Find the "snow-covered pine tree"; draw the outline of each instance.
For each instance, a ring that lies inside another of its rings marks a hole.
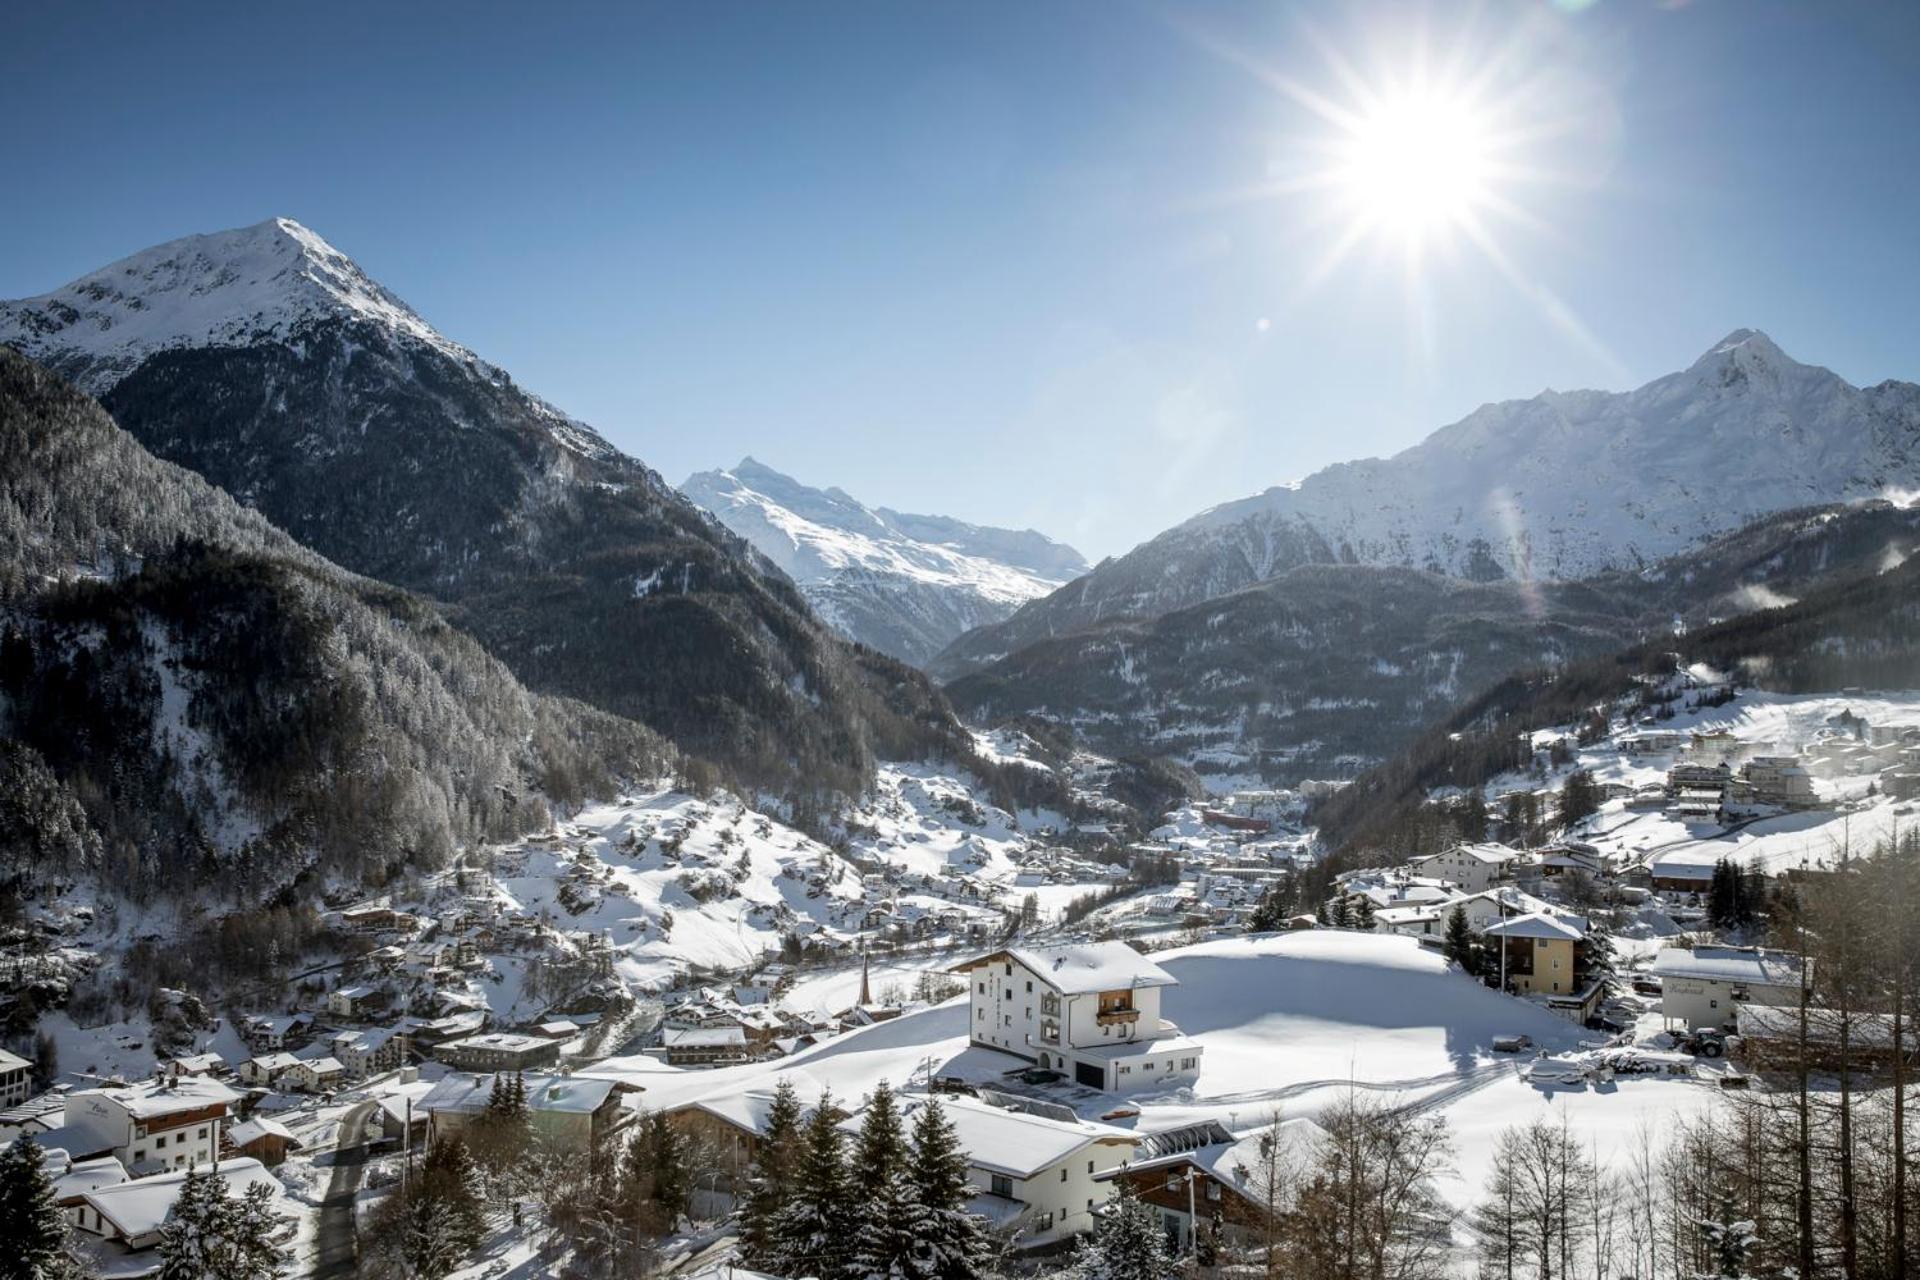
[[[273,1193],[265,1183],[252,1184],[236,1201],[230,1201],[228,1218],[233,1268],[229,1273],[231,1280],[265,1280],[278,1274],[283,1252],[276,1238],[287,1220],[274,1211]]]
[[[774,1225],[774,1269],[781,1274],[838,1280],[847,1275],[855,1210],[849,1194],[843,1136],[836,1121],[840,1113],[829,1092],[824,1089],[805,1127],[790,1200],[777,1214]]]
[[[799,1155],[802,1107],[792,1080],[783,1078],[777,1082],[762,1136],[755,1148],[748,1180],[737,1214],[741,1256],[748,1265],[760,1268],[769,1265],[775,1248],[775,1223],[780,1212],[790,1201]]]
[[[232,1253],[228,1227],[230,1213],[225,1182],[216,1176],[189,1168],[170,1216],[162,1228],[158,1251],[161,1262],[158,1280],[209,1280],[229,1274]]]
[[[968,1175],[968,1161],[953,1127],[938,1102],[930,1102],[915,1116],[907,1168],[909,1211],[913,1248],[907,1273],[914,1280],[977,1280],[988,1268],[990,1248],[984,1220],[967,1208],[975,1192]]]
[[[1443,953],[1446,959],[1458,965],[1467,974],[1477,976],[1478,968],[1478,948],[1464,907],[1456,904],[1449,913],[1444,940]]]
[[[887,1082],[878,1083],[862,1117],[862,1125],[854,1144],[849,1178],[857,1213],[851,1274],[868,1280],[885,1280],[906,1275],[913,1249],[913,1226],[907,1170],[909,1151],[897,1102]]]
[[[684,1135],[670,1124],[666,1113],[657,1111],[649,1117],[648,1149],[651,1167],[652,1197],[669,1228],[688,1212],[690,1205],[692,1173],[688,1166],[687,1145]]]
[[[0,1153],[0,1240],[6,1243],[0,1251],[0,1280],[75,1280],[82,1272],[68,1251],[68,1230],[54,1196],[53,1185],[45,1170],[43,1154],[37,1143],[22,1135]]]
[[[1117,1195],[1100,1217],[1091,1236],[1083,1240],[1076,1253],[1072,1271],[1078,1280],[1168,1280],[1174,1269],[1165,1234],[1155,1214],[1122,1181]]]

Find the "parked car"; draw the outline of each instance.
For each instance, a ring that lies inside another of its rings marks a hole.
[[[1509,1053],[1523,1052],[1533,1047],[1534,1043],[1530,1036],[1524,1034],[1496,1035],[1492,1041],[1492,1047],[1496,1052]]]
[[[1652,996],[1658,996],[1663,994],[1663,981],[1659,976],[1650,974],[1637,974],[1632,981],[1632,988],[1635,993]]]

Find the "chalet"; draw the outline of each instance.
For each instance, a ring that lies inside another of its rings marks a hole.
[[[1259,1231],[1275,1208],[1283,1204],[1288,1182],[1307,1166],[1326,1137],[1324,1131],[1310,1119],[1299,1118],[1238,1138],[1217,1121],[1205,1121],[1143,1136],[1131,1161],[1107,1175],[1155,1211],[1169,1237],[1191,1248],[1197,1226],[1218,1218],[1229,1233]]]
[[[530,1122],[536,1137],[556,1149],[580,1153],[592,1151],[623,1122],[620,1095],[615,1081],[583,1077],[525,1073],[519,1078],[525,1089]],[[497,1076],[490,1073],[454,1073],[437,1083],[414,1103],[414,1114],[426,1113],[429,1145],[457,1134],[488,1108]]]
[[[662,1034],[662,1057],[670,1065],[678,1067],[709,1067],[746,1061],[752,1056],[745,1028],[736,1023],[712,1026],[664,1028]]]
[[[968,1159],[970,1180],[977,1192],[969,1207],[998,1229],[1016,1236],[1021,1249],[1043,1248],[1092,1229],[1098,1209],[1115,1195],[1111,1174],[1129,1159],[1139,1138],[1132,1132],[1076,1119],[1063,1107],[1059,1116],[997,1106],[961,1095],[937,1100]],[[901,1101],[902,1118],[907,1124],[930,1100],[911,1098]],[[842,1128],[856,1131],[861,1120],[856,1114],[842,1121]]]
[[[388,993],[382,989],[369,986],[350,986],[337,989],[329,994],[327,1004],[329,1013],[339,1018],[362,1018],[385,1010],[389,1002]]]
[[[224,1153],[228,1157],[238,1156],[255,1159],[268,1168],[276,1167],[284,1162],[290,1152],[302,1149],[303,1145],[291,1130],[277,1120],[262,1116],[237,1123],[226,1131]]]
[[[824,1090],[822,1083],[804,1070],[783,1071],[773,1079],[744,1089],[733,1086],[667,1109],[667,1120],[679,1131],[698,1142],[727,1185],[737,1185],[750,1168],[766,1130],[775,1090],[780,1080],[792,1082],[805,1116],[810,1116]]]
[[[0,1050],[0,1109],[13,1107],[26,1103],[32,1095],[32,1064],[27,1060],[4,1050]]]
[[[383,1072],[397,1069],[406,1063],[408,1055],[408,1037],[404,1031],[396,1027],[370,1027],[337,1032],[328,1042],[329,1054],[340,1063],[348,1076],[360,1079]]]
[[[1469,893],[1482,892],[1510,878],[1514,864],[1522,857],[1520,852],[1503,844],[1485,842],[1459,844],[1445,851],[1411,862],[1420,875],[1442,879]]]
[[[330,1092],[346,1084],[346,1070],[338,1060],[330,1056],[318,1056],[309,1058],[296,1058],[293,1065],[276,1080],[276,1087],[314,1094]]]
[[[1818,807],[1821,803],[1815,792],[1812,778],[1796,756],[1757,756],[1745,764],[1739,777],[1730,782],[1725,801],[1730,805],[1786,808],[1797,810]]]
[[[1653,889],[1668,892],[1703,893],[1710,887],[1718,857],[1704,855],[1697,850],[1681,849],[1654,855],[1647,863],[1648,882]]]
[[[1688,735],[1684,732],[1665,730],[1638,730],[1619,734],[1614,741],[1624,754],[1636,757],[1670,753],[1684,749],[1689,743]]]
[[[279,1080],[300,1065],[301,1060],[290,1053],[280,1052],[257,1056],[242,1063],[236,1071],[237,1078],[244,1084],[263,1087],[276,1087]]]
[[[83,1192],[71,1222],[81,1231],[119,1245],[132,1254],[155,1248],[186,1181],[186,1171],[182,1170]],[[220,1163],[216,1175],[223,1181],[230,1199],[237,1199],[255,1186],[264,1186],[278,1198],[281,1184],[257,1160],[242,1158]]]
[[[110,1154],[132,1169],[183,1168],[199,1163],[212,1163],[220,1150],[221,1132],[240,1096],[225,1085],[202,1076],[75,1092],[68,1100],[63,1128],[68,1152],[75,1157]]]
[[[45,1169],[52,1182],[55,1203],[71,1221],[85,1194],[102,1188],[124,1184],[131,1180],[131,1175],[118,1160],[110,1156],[75,1161],[69,1158],[64,1150],[57,1149],[46,1154]]]
[[[1584,921],[1538,912],[1497,921],[1482,929],[1482,937],[1495,945],[1498,953],[1491,963],[1498,965],[1509,990],[1519,994],[1564,995],[1575,992],[1575,973],[1579,949],[1584,946],[1586,931]]]
[[[1765,1006],[1798,1006],[1803,981],[1811,983],[1811,960],[1785,951],[1715,945],[1664,949],[1655,955],[1650,971],[1662,979],[1662,1014],[1670,1022],[1678,1020],[1688,1028],[1730,1028],[1736,1025],[1738,1007],[1748,1003]]]
[[[560,1046],[558,1042],[544,1037],[503,1033],[484,1033],[442,1043],[434,1049],[434,1058],[456,1069],[473,1072],[524,1071],[552,1065],[558,1061]]]
[[[314,1020],[311,1014],[302,1012],[291,1014],[249,1016],[242,1021],[242,1034],[254,1050],[282,1050],[300,1047],[310,1038]]]
[[[217,1074],[225,1070],[225,1061],[220,1054],[213,1052],[176,1056],[163,1060],[159,1074],[176,1078],[183,1076],[204,1076]]]
[[[1085,1086],[1119,1093],[1158,1086],[1197,1075],[1202,1047],[1160,1016],[1161,991],[1177,981],[1158,965],[1120,941],[1039,948],[1015,947],[966,961],[948,971],[968,977],[970,990],[969,1037],[972,1044],[1009,1053],[1066,1074]]]

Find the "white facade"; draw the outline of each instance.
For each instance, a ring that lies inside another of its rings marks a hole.
[[[1095,1212],[1115,1194],[1111,1175],[1131,1158],[1138,1137],[1128,1132],[1082,1121],[1067,1122],[996,1107],[964,1097],[939,1100],[969,1161],[969,1177],[977,1193],[970,1207],[987,1217],[992,1226],[1015,1233],[1021,1248],[1042,1247],[1093,1229]],[[908,1118],[924,1103],[911,1101],[902,1108]],[[849,1129],[857,1127],[857,1116],[845,1123]]]
[[[29,1099],[32,1093],[32,1066],[28,1060],[0,1049],[0,1109],[21,1105]]]
[[[1802,961],[1791,953],[1724,946],[1703,946],[1690,949],[1668,949],[1657,953],[1650,970],[1662,979],[1662,1012],[1665,1019],[1682,1021],[1688,1028],[1726,1028],[1735,1026],[1740,1005],[1745,1004],[1780,1007],[1799,1003]]]
[[[1161,990],[1175,984],[1171,975],[1121,942],[1050,948],[1013,948],[970,961],[952,970],[966,976],[970,988],[969,1037],[974,1044],[1014,1054],[1094,1088],[1123,1093],[1162,1085],[1197,1075],[1202,1047],[1161,1016]]]
[[[84,1140],[90,1150],[109,1153],[133,1170],[142,1166],[180,1169],[213,1162],[219,1150],[222,1130],[239,1095],[224,1085],[207,1079],[190,1077],[175,1081],[155,1081],[133,1086],[82,1091],[68,1099],[64,1131]]]
[[[1521,855],[1517,851],[1498,843],[1462,844],[1414,863],[1421,875],[1441,878],[1454,884],[1469,894],[1484,892],[1508,878],[1511,866]]]

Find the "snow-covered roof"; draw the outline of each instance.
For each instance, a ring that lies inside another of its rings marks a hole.
[[[525,1086],[528,1108],[534,1111],[564,1113],[590,1113],[603,1105],[616,1086],[613,1080],[589,1077],[528,1074],[520,1077]],[[416,1117],[432,1112],[475,1114],[485,1109],[492,1093],[496,1075],[485,1073],[454,1073],[437,1083],[415,1102],[414,1112]]]
[[[151,1080],[131,1085],[83,1091],[74,1094],[69,1104],[69,1114],[76,1107],[84,1108],[89,1098],[102,1098],[115,1103],[136,1118],[151,1118],[235,1103],[241,1096],[226,1085],[202,1076],[184,1076],[178,1079]]]
[[[1170,986],[1178,984],[1171,974],[1124,942],[1110,941],[1043,947],[1013,947],[956,965],[950,971],[965,972],[1003,958],[1012,958],[1066,995],[1135,988]]]
[[[291,1130],[280,1122],[263,1116],[254,1118],[233,1126],[227,1130],[226,1137],[237,1147],[243,1147],[267,1137],[276,1137],[287,1141],[297,1148],[301,1144]]]
[[[60,1173],[53,1175],[54,1195],[57,1201],[128,1181],[130,1175],[120,1160],[110,1155],[69,1163]]]
[[[1302,1166],[1312,1158],[1327,1135],[1315,1121],[1302,1117],[1285,1120],[1277,1125],[1277,1136],[1272,1129],[1263,1129],[1243,1137],[1214,1142],[1130,1162],[1125,1169],[1135,1171],[1192,1165],[1224,1184],[1244,1191],[1250,1198],[1264,1193],[1261,1173],[1271,1160],[1277,1172]],[[1269,1142],[1278,1144],[1269,1155]],[[1142,1150],[1153,1141],[1150,1135]]]
[[[816,1077],[802,1069],[785,1070],[744,1090],[736,1085],[692,1100],[674,1109],[696,1109],[712,1115],[738,1128],[757,1134],[764,1134],[777,1085],[783,1079],[791,1081],[805,1114],[810,1115],[825,1087]]]
[[[1461,857],[1493,865],[1501,865],[1523,857],[1520,851],[1497,842],[1481,842],[1477,843],[1463,843],[1432,857]],[[1419,859],[1426,862],[1431,859]]]
[[[1772,986],[1798,986],[1803,963],[1810,975],[1812,962],[1787,952],[1723,946],[1698,946],[1692,949],[1670,948],[1656,952],[1651,968],[1652,972],[1663,977],[1680,977],[1719,982]]]
[[[965,1096],[950,1096],[938,1100],[972,1166],[1018,1178],[1026,1178],[1052,1167],[1090,1144],[1103,1143],[1134,1145],[1139,1138],[1131,1132],[1086,1121],[1069,1122],[1001,1108]],[[901,1108],[904,1117],[913,1117],[930,1100],[904,1099]],[[861,1124],[857,1114],[841,1122],[851,1132]]]
[[[506,1033],[485,1033],[447,1042],[442,1049],[491,1049],[510,1052],[531,1050],[549,1047],[554,1042],[544,1037]]]
[[[1485,936],[1520,937],[1577,942],[1586,936],[1586,930],[1579,921],[1542,912],[1536,912],[1488,923],[1482,931]]]
[[[135,1239],[158,1232],[170,1215],[188,1175],[186,1171],[167,1173],[101,1188],[84,1193],[85,1202],[114,1226],[124,1236]],[[225,1183],[230,1197],[238,1198],[255,1185],[264,1185],[277,1195],[281,1189],[278,1182],[256,1159],[239,1158],[221,1162],[217,1174]]]
[[[663,1030],[663,1044],[670,1048],[711,1046],[720,1047],[745,1045],[745,1028],[736,1023],[722,1026],[704,1027],[671,1027]]]
[[[8,1051],[0,1050],[0,1071],[13,1071],[32,1066],[29,1061]]]

